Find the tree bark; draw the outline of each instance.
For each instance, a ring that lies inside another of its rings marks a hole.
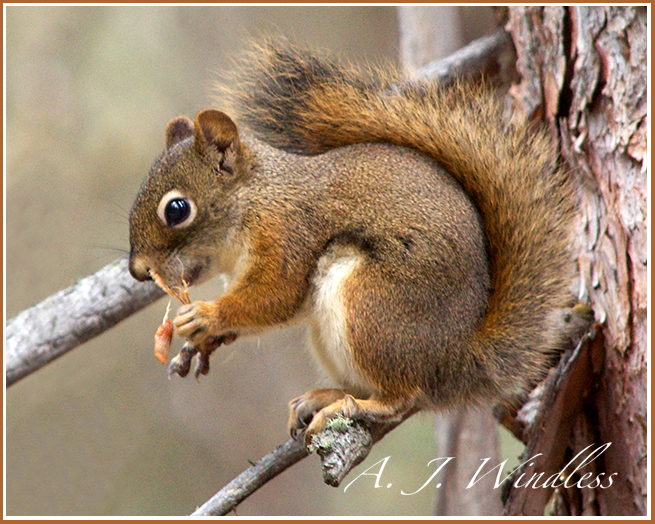
[[[603,484],[615,472],[611,488],[560,488],[550,492],[550,499],[545,501],[542,490],[512,489],[505,510],[507,514],[602,515],[645,515],[647,491],[647,360],[647,261],[646,204],[647,176],[646,153],[647,101],[647,11],[645,7],[511,7],[507,29],[512,35],[518,56],[517,69],[522,81],[511,90],[516,108],[529,119],[544,119],[560,143],[562,159],[579,182],[582,207],[576,237],[575,254],[579,269],[580,298],[589,301],[602,328],[599,339],[591,346],[587,378],[566,394],[580,405],[563,420],[559,437],[564,443],[562,457],[553,457],[548,469],[556,471],[588,446],[595,448],[611,443],[603,454],[579,473],[605,474]]]
[[[516,71],[521,81],[509,90],[513,107],[528,120],[543,120],[560,146],[561,157],[579,183],[581,206],[573,251],[579,270],[579,299],[591,303],[600,329],[596,341],[585,341],[573,351],[569,351],[516,417],[502,416],[504,423],[527,444],[523,460],[540,453],[510,480],[519,484],[539,472],[545,472],[541,482],[552,473],[571,478],[570,487],[536,489],[505,486],[505,515],[642,515],[646,513],[647,343],[646,133],[647,37],[646,9],[629,7],[509,7],[507,28],[517,51]],[[456,412],[441,420],[440,453],[460,448],[464,413]],[[457,473],[451,470],[436,511],[470,512],[473,506],[443,509],[442,500],[461,499],[465,488],[456,484]],[[427,14],[416,17],[400,16],[403,39],[409,31],[426,31]],[[574,473],[575,468],[595,450],[604,450],[590,463]],[[587,472],[590,478],[602,478],[602,487],[584,487]],[[481,444],[469,443],[466,449],[474,449]],[[418,67],[414,60],[408,69]]]

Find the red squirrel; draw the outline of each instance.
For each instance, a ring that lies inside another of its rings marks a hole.
[[[130,274],[142,281],[157,273],[168,286],[195,285],[222,273],[230,277],[226,293],[214,300],[193,302],[180,308],[173,321],[175,332],[207,356],[222,339],[261,333],[268,328],[302,320],[310,326],[315,356],[338,388],[312,390],[290,402],[289,429],[292,435],[303,432],[306,444],[337,414],[369,422],[393,422],[414,409],[442,409],[462,404],[513,402],[543,377],[555,354],[566,344],[573,328],[569,242],[577,202],[571,177],[557,166],[555,151],[546,134],[519,121],[503,119],[500,103],[483,88],[462,84],[442,86],[430,81],[406,80],[392,71],[361,70],[284,45],[264,44],[248,56],[227,93],[236,116],[212,109],[200,111],[193,122],[182,116],[171,121],[166,130],[166,148],[143,183],[130,214]]]

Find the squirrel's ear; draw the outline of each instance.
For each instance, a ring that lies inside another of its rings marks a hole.
[[[179,142],[193,135],[194,131],[194,125],[191,120],[184,116],[180,116],[170,121],[167,126],[165,134],[166,136],[166,148],[167,150]]]
[[[201,153],[210,153],[213,148],[219,151],[223,152],[234,143],[238,141],[238,130],[236,125],[225,113],[211,109],[206,109],[198,113],[195,118],[194,130],[196,146]]]

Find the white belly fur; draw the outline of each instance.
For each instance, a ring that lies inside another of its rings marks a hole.
[[[320,259],[314,279],[313,309],[311,313],[312,336],[315,355],[322,366],[332,379],[341,387],[350,388],[369,393],[372,391],[371,384],[353,364],[352,355],[347,336],[346,313],[343,301],[343,284],[362,261],[362,254],[353,248],[336,248]]]

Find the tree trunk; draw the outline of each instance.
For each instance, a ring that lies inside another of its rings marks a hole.
[[[543,120],[560,146],[561,158],[579,183],[582,204],[573,254],[579,267],[578,298],[592,305],[598,325],[596,339],[569,353],[533,396],[534,404],[526,404],[515,419],[507,423],[526,444],[523,460],[541,454],[518,471],[505,488],[505,513],[511,515],[644,515],[646,511],[647,419],[647,250],[646,219],[647,35],[646,8],[620,7],[509,7],[507,28],[516,46],[518,83],[510,89],[511,104],[528,120]],[[430,58],[431,36],[439,26],[425,9],[402,7],[399,12],[404,60],[409,72],[423,64],[419,61]],[[444,471],[446,480],[437,500],[437,514],[474,514],[480,508],[457,479],[469,477],[462,460],[458,470]],[[466,412],[458,411],[439,419],[438,453],[464,449]],[[488,422],[486,431],[477,429],[479,440],[466,442],[466,449],[485,458],[483,434],[494,434]],[[542,471],[540,486],[552,474],[557,487],[524,488],[526,480]],[[587,456],[592,459],[577,470]]]
[[[579,473],[576,480],[589,471],[592,479],[604,472],[602,485],[607,487],[609,475],[615,473],[611,487],[561,488],[548,492],[549,500],[544,500],[546,491],[523,488],[512,488],[505,510],[508,514],[536,514],[575,515],[645,515],[647,495],[647,264],[646,201],[647,179],[646,148],[647,108],[647,11],[645,7],[511,7],[507,27],[515,42],[520,83],[511,90],[516,108],[531,119],[544,118],[560,144],[562,159],[579,181],[582,204],[575,253],[578,262],[580,298],[589,301],[602,328],[591,350],[590,373],[598,373],[580,382],[582,390],[567,393],[572,401],[579,401],[579,410],[569,414],[565,433],[559,435],[564,450],[562,464],[549,464],[555,472],[588,446],[595,450],[611,442],[606,451]]]

